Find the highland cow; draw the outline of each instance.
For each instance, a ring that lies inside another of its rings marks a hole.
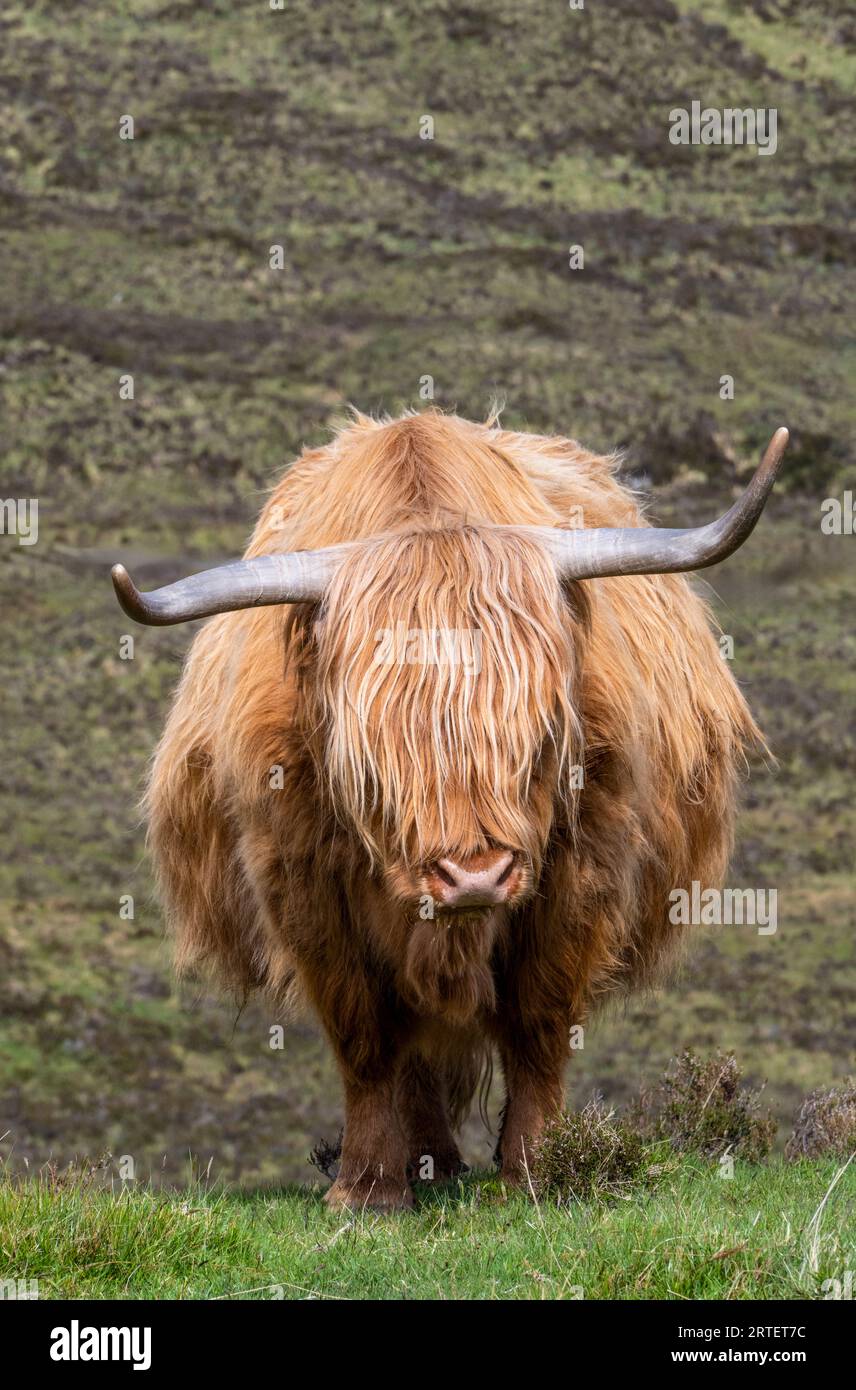
[[[257,988],[285,1009],[307,1001],[330,1039],[344,1085],[345,1125],[340,1169],[328,1202],[395,1209],[413,1202],[409,1181],[429,1156],[437,1180],[461,1169],[455,1133],[493,1053],[501,1062],[507,1094],[497,1152],[504,1178],[520,1182],[537,1135],[561,1105],[570,1031],[611,994],[650,981],[684,934],[668,917],[672,890],[722,881],[730,850],[738,773],[759,732],[717,646],[707,608],[681,574],[723,559],[745,540],[760,515],[788,439],[779,429],[747,491],[717,523],[684,531],[650,527],[609,460],[562,438],[537,437],[432,411],[382,423],[359,415],[325,447],[305,451],[273,490],[243,560],[141,595],[120,565],[113,577],[124,610],[143,623],[212,618],[195,637],[153,766],[147,796],[150,843],[181,969],[208,967],[241,996]],[[445,633],[478,635],[478,662],[440,658],[434,638]],[[401,659],[396,633],[433,635],[416,659]]]

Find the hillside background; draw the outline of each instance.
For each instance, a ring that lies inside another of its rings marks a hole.
[[[681,1047],[733,1047],[786,1128],[801,1094],[854,1068],[856,537],[821,534],[821,502],[854,486],[856,20],[847,0],[589,0],[581,13],[561,1],[290,3],[278,13],[265,0],[9,3],[0,16],[0,497],[39,497],[40,541],[28,548],[0,535],[0,1137],[0,1156],[31,1167],[79,1153],[133,1155],[140,1175],[186,1178],[190,1159],[246,1184],[309,1177],[308,1149],[340,1128],[339,1090],[325,1044],[300,1026],[272,1053],[267,1011],[173,988],[136,811],[141,780],[192,632],[134,628],[135,660],[119,660],[119,639],[131,628],[113,599],[108,566],[121,557],[146,588],[240,552],[267,487],[303,444],[322,442],[350,402],[369,412],[419,405],[420,378],[434,377],[436,403],[479,419],[499,395],[510,427],[568,434],[599,450],[625,449],[627,474],[650,493],[653,516],[684,525],[726,507],[777,424],[794,431],[784,481],[749,546],[709,578],[723,629],[734,638],[734,666],[779,762],[755,767],[747,787],[732,884],[778,889],[779,932],[762,938],[747,927],[700,931],[680,978],[667,990],[603,1017],[572,1064],[568,1097],[577,1105],[596,1088],[623,1103]],[[778,151],[671,146],[667,113],[691,104],[778,108]],[[474,1123],[468,1149],[484,1158],[492,1144]],[[569,245],[584,246],[585,270],[568,270]],[[720,375],[735,377],[735,400],[719,400]],[[119,399],[119,377],[134,374],[135,399]],[[124,114],[134,115],[135,140],[118,139]],[[284,270],[268,268],[273,243],[284,246]],[[135,897],[134,921],[118,915],[123,894]],[[421,116],[434,117],[435,139],[419,139]]]

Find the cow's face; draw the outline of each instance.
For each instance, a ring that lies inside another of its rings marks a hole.
[[[500,537],[488,527],[449,527],[369,542],[346,561],[331,587],[318,627],[317,710],[324,738],[323,771],[339,820],[362,846],[376,888],[414,924],[439,919],[446,924],[488,920],[523,901],[535,888],[554,817],[572,814],[574,770],[580,756],[580,733],[574,706],[576,659],[573,613],[548,556],[527,536]]]

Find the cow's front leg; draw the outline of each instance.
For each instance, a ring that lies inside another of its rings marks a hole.
[[[325,1199],[333,1207],[392,1209],[412,1206],[413,1200],[407,1178],[407,1143],[395,1106],[395,1080],[413,1030],[413,1018],[379,976],[376,962],[362,951],[358,923],[350,914],[348,902],[333,879],[320,877],[297,879],[292,888],[295,912],[289,919],[289,946],[298,964],[303,989],[317,1012],[334,1052],[344,1086],[345,1120],[339,1172]],[[298,916],[296,906],[313,901],[317,912]]]
[[[413,1206],[413,1198],[407,1178],[408,1149],[406,1136],[396,1113],[393,1076],[379,1080],[368,1081],[345,1076],[345,1124],[340,1169],[335,1182],[326,1195],[327,1203],[334,1207],[365,1208],[391,1210]]]
[[[440,1182],[447,1181],[466,1170],[449,1123],[447,1089],[442,1072],[420,1053],[414,1051],[408,1055],[399,1071],[396,1090],[397,1108],[407,1136],[409,1168],[412,1178]]]
[[[548,1026],[536,1033],[522,1030],[516,1037],[506,1035],[500,1044],[507,1096],[497,1153],[500,1162],[502,1179],[514,1185],[527,1185],[533,1146],[550,1120],[560,1113],[563,1101],[564,1070],[568,1054],[568,1044],[564,1030],[558,1031]]]

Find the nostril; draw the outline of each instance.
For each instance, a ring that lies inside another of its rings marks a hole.
[[[442,882],[448,886],[453,888],[458,887],[457,880],[438,863],[435,863],[432,867],[434,875]]]
[[[503,886],[509,878],[515,865],[515,859],[513,855],[510,855],[507,864],[496,881],[496,886],[499,887]]]

